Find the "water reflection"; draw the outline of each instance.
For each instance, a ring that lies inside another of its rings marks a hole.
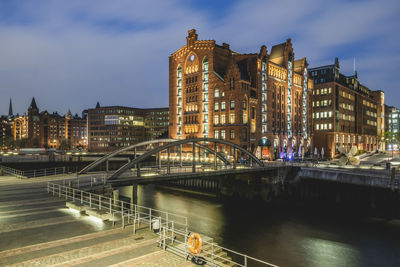
[[[314,210],[303,207],[276,207],[239,201],[226,200],[222,201],[212,198],[203,197],[165,189],[158,189],[152,186],[139,186],[138,191],[138,204],[149,207],[181,214],[188,217],[190,229],[213,237],[215,241],[224,246],[281,266],[400,266],[400,260],[397,255],[400,250],[400,223],[383,220],[372,220],[368,218],[357,217],[351,214],[344,214],[325,209],[321,210]],[[254,263],[252,266],[262,266]]]

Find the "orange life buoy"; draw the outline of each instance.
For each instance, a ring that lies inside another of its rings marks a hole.
[[[201,236],[197,233],[192,233],[194,234],[191,234],[188,240],[188,244],[187,242],[189,252],[193,253],[191,254],[196,254],[200,253],[202,246],[202,240]]]

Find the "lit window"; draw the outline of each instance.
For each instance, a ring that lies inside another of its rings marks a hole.
[[[230,108],[231,110],[235,108],[235,102],[236,101],[232,100],[230,102]]]
[[[219,104],[217,101],[215,104],[215,109],[213,110],[218,111],[219,109]]]
[[[220,131],[216,130],[214,132],[214,138],[217,139],[219,138],[219,132]]]
[[[219,89],[215,90],[214,95],[215,98],[219,97],[219,90],[217,90]]]
[[[332,127],[332,124],[330,122],[329,124],[329,128],[331,131]]]
[[[230,138],[231,140],[235,139],[235,132],[236,131],[232,130],[230,132]]]
[[[220,116],[216,115],[214,117],[214,124],[218,124],[219,122],[219,117]]]
[[[230,114],[230,123],[233,124],[235,123],[235,114]]]
[[[224,114],[222,115],[221,116],[221,124],[225,124],[226,120],[225,119],[225,114]]]
[[[226,131],[225,130],[221,130],[221,138],[224,139],[226,138]]]
[[[225,102],[221,102],[221,109],[222,111],[225,110],[226,103]]]

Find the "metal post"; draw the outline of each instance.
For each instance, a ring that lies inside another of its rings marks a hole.
[[[106,160],[106,173],[110,172],[109,171],[109,162],[110,161]]]
[[[59,197],[61,197],[61,185],[59,185]]]
[[[81,191],[81,204],[83,204],[83,191]]]
[[[236,169],[236,148],[233,148],[233,168]]]
[[[179,152],[180,160],[180,166],[182,169],[183,164],[182,159],[182,144],[180,144]]]
[[[75,200],[75,190],[73,187],[72,192],[73,203]]]
[[[195,142],[193,142],[192,149],[192,158],[193,156],[192,163],[192,172],[195,173],[196,171],[195,156]]]
[[[244,255],[244,266],[247,267],[247,255]]]
[[[89,193],[89,201],[90,207],[92,207],[91,198],[91,193]]]
[[[34,168],[34,175],[32,176],[36,177],[36,170]]]
[[[136,146],[134,149],[134,161],[136,158]],[[136,166],[135,167],[136,169]]]
[[[110,206],[108,207],[110,207],[109,212],[112,213],[112,198],[110,198],[110,204],[109,202]]]
[[[174,234],[174,221],[172,221],[171,224],[171,244],[173,244],[174,240],[173,236]]]
[[[46,169],[44,169],[44,173],[45,175],[43,176],[46,176]]]
[[[217,144],[218,143],[214,142],[214,169],[217,170]]]
[[[163,227],[163,232],[164,236],[163,240],[164,238],[163,247],[164,252],[166,249],[166,234],[165,227]]]
[[[149,212],[149,225],[150,231],[152,228],[152,221],[151,223],[152,219],[152,210],[150,207]]]
[[[49,194],[49,182],[47,182],[47,191]]]
[[[141,175],[140,167],[140,163],[137,163],[137,177],[140,177]]]
[[[168,148],[167,151],[167,174],[170,174],[170,148]]]
[[[161,152],[158,152],[158,169],[161,169]]]
[[[99,195],[99,210],[101,210],[101,195]]]

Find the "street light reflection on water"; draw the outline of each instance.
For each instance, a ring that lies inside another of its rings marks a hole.
[[[189,230],[198,232],[213,238],[218,244],[233,250],[282,266],[349,266],[360,267],[373,262],[372,266],[400,266],[400,260],[395,252],[400,250],[400,221],[397,225],[384,220],[374,221],[351,214],[345,214],[329,209],[313,209],[306,206],[278,207],[257,203],[231,199],[222,200],[174,191],[167,188],[160,188],[149,186],[138,186],[138,204],[144,206],[166,211],[188,217]]]

